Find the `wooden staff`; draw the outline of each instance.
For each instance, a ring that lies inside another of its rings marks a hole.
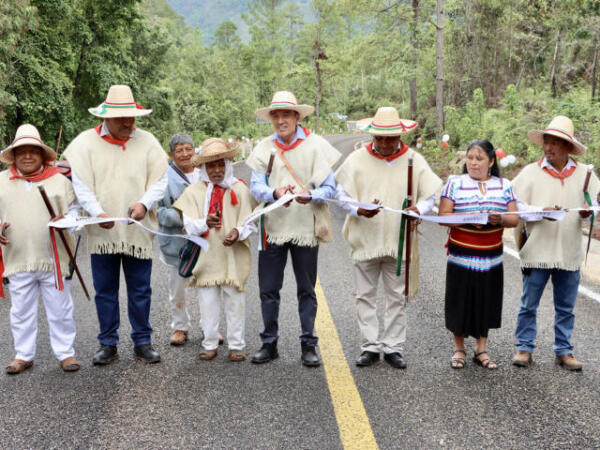
[[[90,300],[90,296],[87,289],[72,252],[61,229],[56,229],[59,235],[67,253],[72,264],[86,296],[88,300]],[[40,184],[38,188],[45,204],[52,219],[56,217],[53,206],[52,206],[45,190],[44,186]]]
[[[587,169],[587,172],[583,188],[584,197],[588,206],[592,206],[592,202],[588,190],[589,184],[593,168],[591,164]],[[587,257],[589,252],[592,236],[594,221],[594,213],[592,212],[589,231],[588,240],[586,248],[585,261],[587,264]]]
[[[405,297],[408,298],[409,294],[409,281],[410,273],[411,251],[411,232],[412,218],[407,217],[407,221],[405,235],[406,238],[405,251],[406,256],[405,261]],[[411,156],[408,161],[407,190],[407,208],[411,207],[413,203],[412,197],[413,195],[412,189],[413,179],[413,159]],[[400,259],[403,255],[399,255]]]
[[[63,128],[61,124],[59,131],[59,134],[57,139],[57,143],[56,150],[57,156],[59,153],[60,142],[61,140]]]

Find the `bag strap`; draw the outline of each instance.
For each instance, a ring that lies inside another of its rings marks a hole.
[[[307,190],[306,186],[298,176],[293,168],[285,157],[282,150],[280,148],[277,153],[280,158],[286,167],[289,173],[303,190]]]

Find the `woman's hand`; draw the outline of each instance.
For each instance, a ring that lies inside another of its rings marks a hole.
[[[0,244],[2,245],[6,245],[10,243],[8,239],[5,235],[5,231],[9,226],[10,228],[10,223],[6,222],[1,224],[0,225]]]
[[[503,215],[497,214],[489,214],[488,217],[488,223],[495,226],[501,226],[502,228],[503,222]]]
[[[357,215],[362,216],[367,218],[371,218],[378,214],[380,212],[381,208],[372,209],[368,209],[360,208],[360,206],[357,210]],[[381,202],[377,199],[374,199],[372,203],[374,204],[378,204]]]
[[[229,246],[233,245],[237,241],[239,237],[239,233],[237,229],[233,228],[225,237],[223,243],[224,246]]]

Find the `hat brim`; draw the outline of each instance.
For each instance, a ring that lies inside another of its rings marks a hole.
[[[195,167],[198,167],[206,163],[216,161],[222,159],[228,159],[232,160],[239,151],[239,147],[236,147],[231,150],[222,153],[211,155],[206,156],[198,155],[194,155],[191,160],[191,164]]]
[[[35,146],[41,149],[43,155],[44,161],[55,161],[57,158],[56,152],[48,146],[40,143],[32,139],[21,139],[15,146],[11,145],[7,147],[0,152],[0,161],[6,164],[14,164],[14,154],[13,150],[17,148],[22,146],[29,145]]]
[[[527,133],[528,138],[535,144],[541,147],[543,146],[543,135],[552,135],[572,144],[571,150],[568,153],[578,156],[586,155],[587,147],[578,141],[574,139],[570,139],[563,135],[557,132],[551,130],[547,131],[543,130],[532,130]]]
[[[315,108],[309,105],[286,105],[284,106],[271,106],[263,108],[260,108],[255,111],[255,115],[259,118],[270,123],[271,119],[270,112],[276,110],[291,110],[295,111],[299,113],[299,121],[313,113]]]
[[[148,115],[152,113],[152,109],[143,109],[125,108],[121,109],[117,108],[107,108],[103,109],[102,104],[95,108],[89,108],[88,112],[93,115],[100,118],[111,118],[134,117],[139,117]]]
[[[362,119],[357,121],[357,127],[363,131],[375,136],[400,136],[413,131],[418,127],[418,122],[406,119],[401,119],[401,125],[398,126],[382,127],[373,126],[372,124],[374,117]]]

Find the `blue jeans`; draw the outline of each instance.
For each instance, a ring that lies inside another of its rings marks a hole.
[[[152,259],[142,259],[122,254],[91,254],[91,263],[93,282],[96,293],[95,300],[100,329],[98,338],[101,345],[117,346],[119,340],[118,329],[120,324],[119,301],[120,268],[122,264],[126,282],[128,301],[128,316],[132,329],[131,338],[135,346],[151,343],[152,328],[149,322],[149,318],[152,292],[150,283],[151,279]]]
[[[318,246],[312,247],[295,245],[290,243],[282,245],[269,244],[267,250],[259,251],[259,261],[258,265],[260,293],[264,330],[260,335],[262,342],[266,344],[276,343],[278,339],[278,320],[280,301],[280,291],[282,287],[288,251],[290,252],[297,286],[298,309],[302,331],[300,337],[301,343],[316,346],[318,339],[314,332],[314,326],[317,310],[317,301],[314,288],[316,283],[317,273]]]
[[[573,313],[580,279],[580,271],[570,271],[558,269],[532,269],[529,274],[523,274],[523,288],[515,335],[517,342],[516,349],[532,353],[535,347],[536,327],[536,315],[541,296],[549,278],[552,278],[555,313],[555,341],[553,347],[554,352],[558,356],[572,353],[571,336],[573,331],[575,318]]]

